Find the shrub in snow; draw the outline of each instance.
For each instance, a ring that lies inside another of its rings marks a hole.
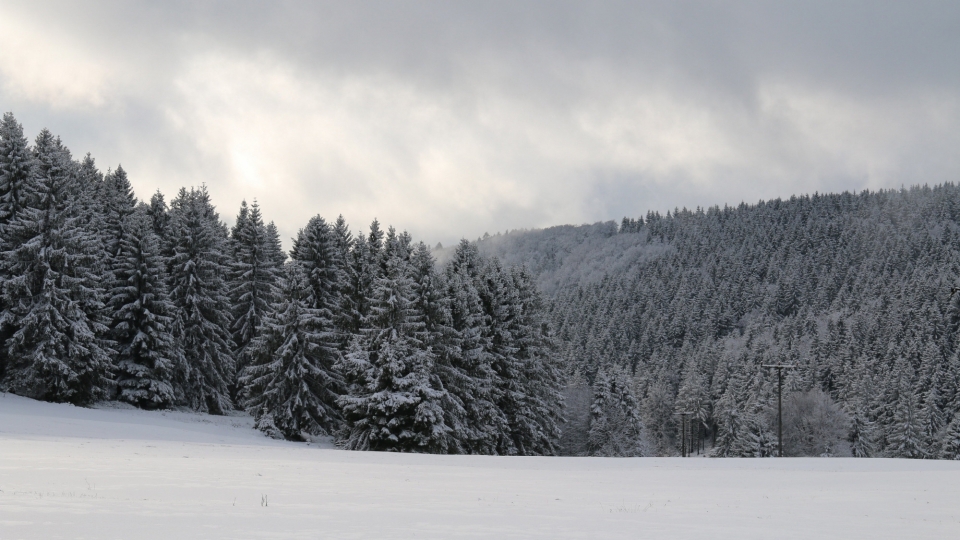
[[[850,423],[848,415],[825,393],[818,388],[810,391],[791,393],[783,397],[783,447],[785,456],[825,456],[850,455],[847,440]],[[776,411],[772,409],[769,422],[773,432],[774,445],[776,445]]]

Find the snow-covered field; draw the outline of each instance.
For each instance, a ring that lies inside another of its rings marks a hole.
[[[533,458],[403,455],[338,451],[325,444],[306,445],[269,440],[251,429],[249,418],[137,411],[121,408],[86,409],[38,402],[0,393],[0,539],[39,538],[151,539],[226,538],[677,538],[739,539],[759,538],[960,538],[960,462],[833,459],[679,459]]]

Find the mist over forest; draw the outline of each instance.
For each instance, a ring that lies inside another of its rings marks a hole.
[[[597,224],[508,232],[435,249],[377,221],[355,233],[343,217],[317,216],[306,222],[285,254],[276,228],[253,201],[240,205],[232,228],[225,224],[205,187],[182,188],[177,194],[135,194],[123,166],[102,171],[90,154],[79,159],[48,129],[30,140],[9,112],[0,128],[0,389],[36,399],[85,405],[116,399],[146,409],[183,408],[217,414],[247,411],[262,432],[293,441],[328,436],[347,449],[512,455],[677,456],[683,444],[714,456],[770,456],[776,452],[776,372],[763,365],[787,365],[784,383],[784,452],[789,455],[957,459],[960,455],[960,358],[957,353],[960,189],[951,183],[898,190],[806,195],[729,207],[650,213]],[[690,412],[689,432],[681,433],[680,411]]]

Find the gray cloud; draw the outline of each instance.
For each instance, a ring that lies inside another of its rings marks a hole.
[[[179,186],[206,182],[225,217],[230,218],[242,198],[256,198],[289,238],[312,214],[343,215],[358,229],[376,216],[431,242],[514,228],[599,220],[682,206],[722,204],[817,191],[889,187],[957,180],[960,160],[960,8],[948,3],[808,2],[784,3],[489,2],[267,3],[238,2],[92,3],[5,2],[0,9],[0,102],[34,133],[44,126],[61,135],[76,154],[92,152],[103,168],[123,162],[142,198],[159,188],[171,196]]]

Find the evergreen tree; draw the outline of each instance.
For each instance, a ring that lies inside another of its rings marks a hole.
[[[477,289],[482,264],[482,260],[476,247],[464,239],[456,249],[453,259],[446,267],[446,296],[449,300],[451,332],[447,340],[446,355],[440,358],[441,363],[438,370],[443,386],[464,409],[464,414],[460,432],[457,436],[464,451],[468,453],[489,454],[496,452],[497,435],[507,430],[508,422],[496,404],[497,377],[492,365],[492,359],[489,349],[489,339],[485,334],[485,316],[480,294]]]
[[[944,432],[940,445],[940,459],[956,460],[960,459],[960,415],[954,417],[953,421],[949,424]]]
[[[343,216],[339,215],[331,230],[334,249],[339,268],[337,287],[339,303],[337,309],[333,310],[335,326],[341,335],[341,348],[345,347],[348,342],[350,334],[358,332],[360,327],[355,326],[354,322],[359,320],[357,308],[353,300],[352,288],[357,278],[354,274],[354,269],[352,247],[355,241]]]
[[[103,188],[101,192],[104,230],[102,231],[104,238],[104,245],[112,267],[113,261],[119,254],[121,242],[125,232],[124,227],[127,222],[127,217],[131,215],[136,207],[137,201],[126,172],[119,164],[116,170],[107,174],[103,180]]]
[[[5,113],[0,124],[0,231],[16,218],[21,211],[27,206],[30,187],[30,177],[33,164],[33,158],[30,154],[27,140],[24,136],[22,127],[11,113]],[[8,235],[2,234],[0,240],[8,240]],[[6,249],[11,246],[0,246]]]
[[[905,381],[901,386],[899,399],[896,404],[891,431],[888,437],[889,442],[887,452],[892,457],[919,458],[926,457],[926,454],[920,404],[915,391],[910,383]]]
[[[177,376],[183,400],[192,408],[220,415],[232,408],[228,387],[234,376],[235,362],[230,352],[235,348],[229,333],[230,315],[227,285],[225,279],[229,262],[226,253],[226,231],[210,202],[206,187],[188,190],[182,189],[172,204],[170,230],[171,228],[170,292],[176,311],[179,334],[177,338],[183,349],[185,359],[184,370]]]
[[[926,391],[919,413],[923,436],[923,445],[924,453],[929,456],[936,456],[940,453],[938,448],[943,436],[943,431],[945,427],[944,416],[940,409],[939,400],[938,384],[936,382]]]
[[[277,228],[274,222],[272,221],[266,225],[266,234],[268,239],[269,251],[271,259],[278,268],[282,266],[286,262],[287,256],[283,251],[280,236]]]
[[[106,230],[105,221],[105,215],[103,202],[104,180],[103,174],[97,169],[95,161],[92,156],[88,153],[81,162],[77,173],[79,185],[78,209],[83,227],[91,231],[98,231],[102,232]]]
[[[230,238],[235,242],[233,248],[237,249],[237,240],[240,235],[240,231],[247,227],[250,215],[249,207],[246,202],[246,200],[242,200],[240,209],[236,218],[234,226],[231,230]]]
[[[506,412],[514,444],[521,455],[551,455],[557,453],[559,443],[562,401],[560,370],[554,355],[555,345],[542,315],[544,311],[541,298],[531,277],[525,267],[515,267],[510,271],[511,287],[515,296],[511,318],[511,330],[518,369],[518,397],[515,401],[516,408]]]
[[[342,264],[331,229],[322,217],[315,215],[304,229],[301,229],[291,251],[291,258],[303,267],[311,287],[312,293],[310,299],[313,308],[327,310],[332,320],[339,320],[340,294],[339,285],[341,281]]]
[[[349,287],[349,305],[351,309],[349,325],[351,334],[357,334],[363,326],[365,317],[369,314],[370,306],[368,301],[373,295],[372,291],[374,282],[384,274],[383,238],[384,234],[380,229],[378,220],[374,220],[371,224],[367,238],[359,234],[355,240],[352,255],[352,267],[349,273],[350,280]]]
[[[455,357],[459,352],[455,344],[457,333],[452,327],[449,300],[445,295],[445,286],[442,274],[437,271],[434,259],[426,245],[421,242],[414,247],[410,261],[413,285],[414,307],[416,315],[423,325],[422,347],[428,348],[435,356],[433,371],[430,376],[432,386],[446,390],[444,381],[455,380],[457,375],[451,372],[451,357]],[[444,415],[444,422],[448,428],[446,448],[449,453],[462,453],[466,451],[463,444],[466,412],[460,399],[449,391],[444,391],[440,404]]]
[[[230,296],[232,311],[231,331],[235,347],[235,357],[238,363],[237,370],[242,370],[246,361],[246,348],[255,338],[265,315],[269,312],[276,296],[276,288],[279,269],[276,264],[276,258],[271,254],[272,247],[258,206],[255,201],[249,211],[244,201],[232,232],[233,256],[230,278]]]
[[[601,456],[636,457],[645,455],[642,426],[639,414],[638,403],[629,385],[629,377],[620,368],[610,368],[610,370],[602,369],[597,375],[594,385],[594,397],[591,409],[591,419],[588,437],[588,447],[590,455]]]
[[[35,165],[22,195],[26,204],[6,226],[4,235],[11,248],[3,252],[3,257],[9,277],[3,285],[4,310],[2,323],[8,327],[15,323],[16,329],[6,343],[9,362],[3,386],[12,392],[45,400],[86,404],[106,396],[109,388],[110,357],[108,348],[101,338],[106,329],[99,317],[103,309],[97,268],[98,243],[91,232],[81,228],[77,208],[80,193],[74,164],[67,149],[46,129],[36,139],[34,149]]]
[[[643,423],[647,426],[646,437],[651,447],[650,452],[657,455],[673,455],[675,446],[673,436],[677,431],[674,420],[677,408],[668,377],[661,375],[653,375],[651,380],[646,385],[646,395],[641,407]]]
[[[734,447],[734,454],[743,457],[767,457],[776,456],[778,449],[778,443],[777,436],[767,420],[763,410],[753,410],[744,412],[741,418],[741,433]]]
[[[0,124],[0,252],[10,251],[19,247],[9,226],[28,205],[28,195],[30,191],[30,177],[33,161],[22,127],[11,113],[5,113]],[[6,310],[2,293],[5,283],[12,277],[8,263],[4,258],[0,258],[0,382],[4,377],[6,362],[6,341],[15,330],[15,318],[11,315],[2,315]]]
[[[725,457],[737,455],[738,440],[743,436],[744,426],[743,415],[736,401],[734,390],[729,385],[715,406],[715,418],[718,424],[717,435],[712,452],[712,456]]]
[[[850,431],[848,439],[850,443],[853,457],[871,457],[875,454],[874,425],[869,420],[863,407],[856,407],[850,417]]]
[[[496,453],[503,455],[512,455],[520,452],[515,443],[513,435],[520,436],[519,430],[526,427],[523,416],[525,395],[523,366],[517,355],[518,349],[514,341],[512,318],[517,310],[517,298],[498,260],[494,258],[481,265],[477,283],[484,312],[482,331],[496,382],[491,395],[503,421],[489,426],[496,445]]]
[[[144,408],[166,408],[176,402],[172,383],[175,370],[183,365],[183,357],[174,339],[173,306],[170,302],[165,283],[164,264],[160,254],[160,243],[153,230],[153,222],[145,212],[137,212],[127,217],[115,264],[108,306],[112,313],[111,336],[116,345],[115,362],[120,399]]]
[[[149,208],[147,212],[151,220],[154,232],[158,238],[162,239],[167,238],[170,232],[170,217],[168,213],[168,209],[162,193],[158,190],[151,198]]]
[[[435,356],[429,348],[423,346],[424,332],[423,323],[417,316],[414,304],[414,291],[408,263],[400,245],[393,239],[386,248],[393,256],[387,257],[385,271],[373,284],[372,295],[369,299],[370,315],[366,318],[362,337],[353,344],[344,361],[344,370],[353,382],[353,392],[339,400],[348,423],[343,442],[347,449],[427,452],[446,453],[449,428],[445,423],[442,407],[445,392],[436,386],[433,377]]]
[[[245,369],[242,379],[245,395],[245,407],[255,418],[257,428],[274,437],[299,440],[308,435],[329,435],[336,431],[342,420],[336,400],[343,391],[343,379],[334,367],[337,357],[333,339],[332,324],[328,310],[315,308],[311,304],[312,290],[306,272],[298,262],[286,265],[282,282],[282,299],[274,312],[266,316],[257,337],[250,344],[249,355],[253,362]]]

